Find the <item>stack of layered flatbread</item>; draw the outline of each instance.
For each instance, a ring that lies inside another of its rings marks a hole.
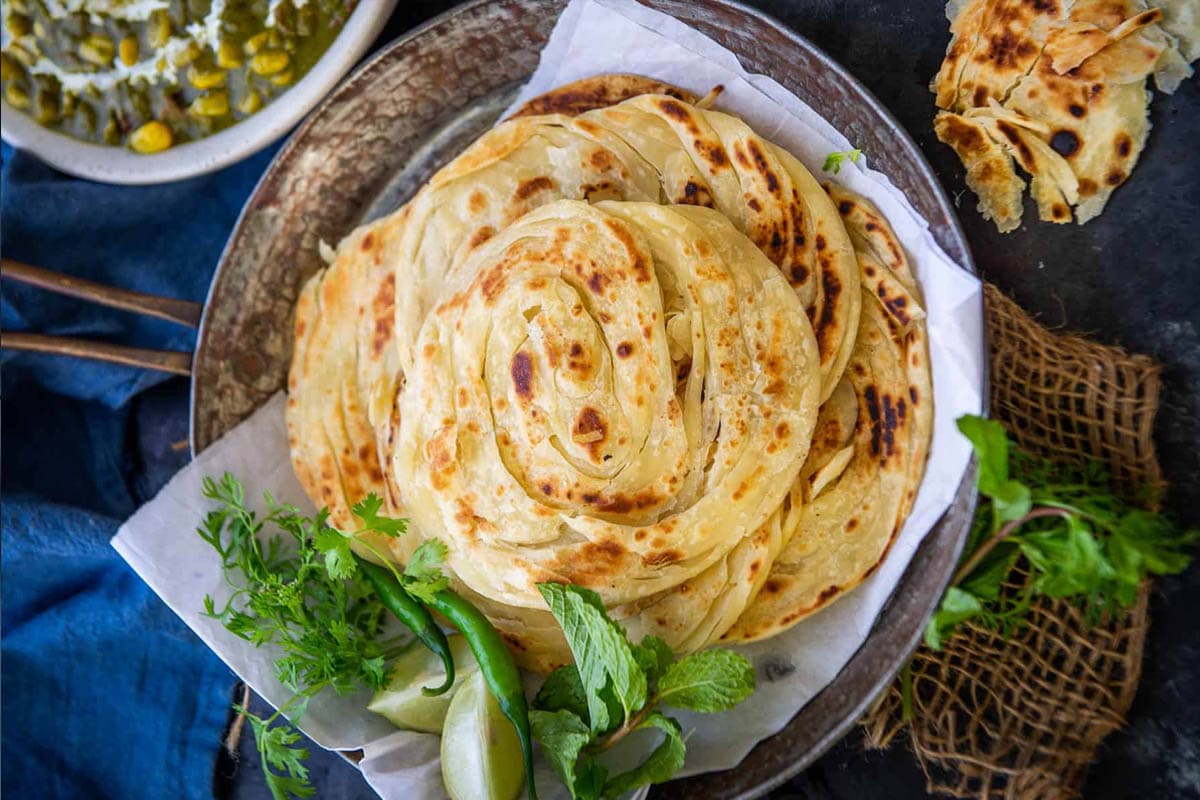
[[[736,118],[669,86],[630,76],[602,76],[543,95],[487,133],[436,174],[401,210],[351,233],[298,300],[288,406],[290,444],[296,473],[313,499],[341,529],[357,528],[349,507],[372,491],[385,499],[388,513],[411,519],[407,535],[371,543],[402,564],[425,538],[444,541],[451,583],[493,619],[524,666],[545,671],[571,658],[535,584],[547,580],[593,588],[635,638],[652,632],[683,652],[720,640],[744,642],[778,633],[859,583],[878,566],[912,505],[924,468],[934,418],[921,295],[898,239],[872,204],[833,185],[822,186],[799,161]]]
[[[1145,144],[1149,130],[1147,77],[1153,74],[1158,89],[1170,94],[1191,72],[1190,63],[1200,56],[1200,0],[1162,0],[1149,8],[1144,0],[950,0],[947,10],[953,36],[941,69],[931,85],[939,109],[934,126],[940,140],[952,146],[967,169],[966,182],[979,197],[979,211],[1005,233],[1020,225],[1025,184],[1016,167],[1030,177],[1030,189],[1042,220],[1065,224],[1074,217],[1081,225],[1100,214],[1113,190],[1128,178]]]

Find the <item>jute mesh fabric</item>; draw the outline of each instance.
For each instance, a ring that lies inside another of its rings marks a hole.
[[[1120,726],[1136,692],[1148,619],[1146,583],[1135,605],[1122,615],[1092,626],[1068,603],[1044,599],[1034,604],[1028,625],[1008,639],[977,625],[965,624],[937,652],[921,646],[912,662],[912,721],[903,721],[900,683],[893,685],[863,722],[868,747],[883,748],[906,730],[931,792],[983,800],[1077,797],[1097,746],[1106,735]],[[1108,465],[1117,490],[1153,508],[1163,484],[1151,437],[1159,399],[1159,368],[1150,358],[1043,328],[992,285],[985,286],[985,301],[990,349],[991,416],[1001,421],[1021,448],[1058,460],[1098,460]],[[1018,589],[1027,576],[1014,573],[1011,589]]]

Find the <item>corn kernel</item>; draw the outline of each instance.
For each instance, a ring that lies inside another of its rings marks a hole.
[[[192,86],[198,89],[203,90],[218,88],[224,86],[226,82],[226,75],[225,71],[220,69],[208,70],[199,68],[193,63],[188,70],[188,79]]]
[[[166,11],[156,11],[151,18],[148,27],[148,36],[150,45],[157,49],[165,46],[171,35],[171,23]]]
[[[262,108],[263,104],[262,96],[256,91],[251,91],[241,99],[237,107],[239,112],[248,115],[255,113]]]
[[[294,77],[294,70],[290,67],[269,77],[269,81],[274,85],[279,86],[286,86],[292,84]]]
[[[17,38],[27,35],[32,29],[29,18],[19,13],[10,13],[5,20],[5,27],[7,31],[12,37]]]
[[[37,61],[37,56],[32,52],[20,44],[15,43],[11,43],[7,52],[20,63],[27,67],[32,67]]]
[[[229,107],[228,94],[224,91],[212,91],[198,97],[189,105],[189,112],[195,116],[210,117],[216,117],[223,116],[229,113]]]
[[[173,65],[177,67],[182,67],[191,64],[201,53],[201,47],[193,40],[182,50],[175,54],[172,60]]]
[[[111,64],[115,55],[115,47],[111,38],[94,33],[79,44],[78,53],[83,59],[95,65],[105,67]]]
[[[120,61],[127,66],[132,66],[137,63],[140,52],[139,42],[137,38],[132,36],[127,36],[120,41],[119,52]]]
[[[217,51],[216,58],[217,65],[225,69],[234,69],[239,67],[243,64],[243,60],[241,50],[236,43],[228,39],[222,39]]]
[[[129,138],[129,146],[136,152],[144,154],[156,153],[168,149],[173,144],[173,138],[170,128],[160,121],[152,120],[133,131]]]
[[[248,55],[254,55],[266,45],[269,35],[269,31],[262,31],[246,40],[244,44],[244,52]]]
[[[4,52],[0,54],[0,80],[7,81],[14,80],[23,73],[21,66],[9,53]]]
[[[23,89],[15,83],[11,83],[6,88],[4,94],[5,99],[8,103],[16,108],[24,110],[29,108],[31,101],[29,94]]]
[[[258,75],[267,76],[273,75],[282,71],[288,67],[290,59],[286,52],[266,50],[258,53],[253,56],[250,63],[250,70]]]
[[[48,125],[58,120],[60,115],[58,100],[55,96],[46,92],[42,92],[37,95],[35,106],[35,117],[38,122],[43,125]]]

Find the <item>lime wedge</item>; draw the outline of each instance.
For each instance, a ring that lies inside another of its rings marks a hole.
[[[428,697],[421,692],[423,687],[441,685],[445,675],[440,658],[418,643],[397,659],[392,668],[392,676],[387,687],[377,691],[368,705],[368,709],[383,716],[396,725],[403,728],[432,733],[440,733],[452,698],[466,679],[478,672],[478,666],[463,635],[447,636],[455,666],[455,682],[448,691],[438,696]]]
[[[524,770],[519,739],[511,722],[504,717],[498,704],[489,692],[482,673],[476,670],[470,677],[466,678],[451,702],[442,733],[441,762],[443,783],[452,800],[516,800],[524,785]]]

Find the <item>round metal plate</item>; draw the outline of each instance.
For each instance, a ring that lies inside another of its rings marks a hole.
[[[492,125],[538,62],[539,53],[565,3],[561,0],[474,0],[433,19],[385,48],[330,95],[280,151],[249,200],[225,250],[211,286],[193,365],[191,442],[197,454],[285,386],[291,347],[291,312],[302,283],[322,266],[317,242],[335,243],[358,224],[399,207],[435,169]],[[847,731],[896,674],[916,644],[949,579],[968,531],[975,501],[973,468],[959,485],[955,503],[926,538],[866,642],[838,676],[779,733],[759,744],[736,769],[656,787],[654,796],[734,798],[759,795],[804,768]],[[935,237],[950,256],[973,270],[967,244],[944,194],[910,136],[863,86],[806,40],[757,11],[726,0],[642,0],[646,4],[677,17],[735,52],[749,71],[769,75],[800,97],[873,157],[872,166],[888,175],[930,224]]]

